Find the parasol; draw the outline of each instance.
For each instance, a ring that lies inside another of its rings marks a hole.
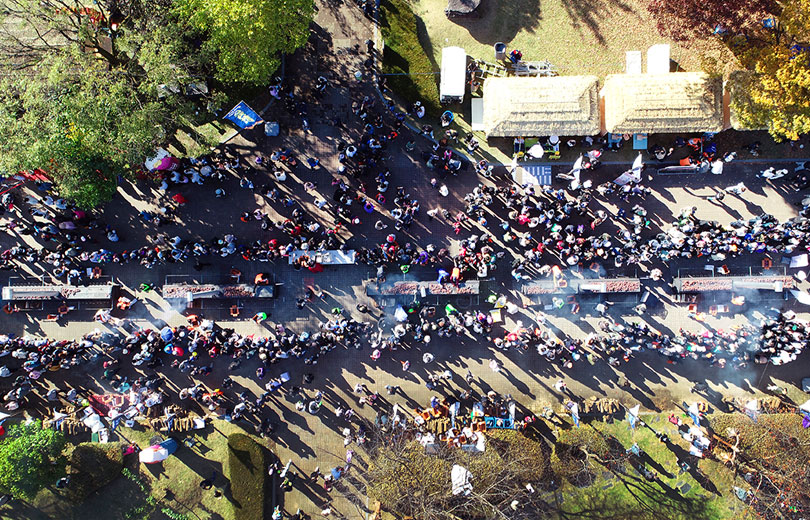
[[[162,340],[166,342],[168,342],[172,340],[174,336],[174,332],[173,331],[169,326],[166,326],[161,330],[160,335]]]
[[[528,149],[527,154],[532,157],[538,159],[542,158],[544,154],[544,149],[541,143],[537,143]]]

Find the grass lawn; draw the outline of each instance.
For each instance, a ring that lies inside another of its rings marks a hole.
[[[265,513],[265,479],[267,463],[266,450],[249,436],[239,433],[228,436],[229,460],[229,468],[228,475],[230,479],[234,505],[237,511],[236,517],[242,520],[263,520]]]
[[[649,483],[632,469],[621,479],[607,471],[603,471],[592,486],[580,489],[567,482],[562,487],[564,509],[569,513],[576,514],[588,508],[610,504],[617,506],[634,504],[640,496],[649,507],[662,507],[668,500],[679,495],[687,499],[682,502],[678,499],[674,502],[683,513],[673,513],[671,519],[690,518],[713,519],[738,518],[744,505],[734,495],[731,490],[734,485],[746,487],[742,478],[735,479],[732,471],[721,463],[701,458],[698,468],[719,491],[720,496],[706,489],[687,472],[681,471],[674,453],[658,440],[650,429],[639,426],[633,431],[625,420],[608,423],[595,420],[582,424],[582,428],[593,428],[605,435],[618,439],[624,447],[629,447],[635,442],[656,463],[647,465],[657,472],[662,485]],[[642,417],[655,431],[666,432],[672,442],[688,450],[686,442],[674,435],[674,428],[667,420],[668,414],[649,414]],[[682,491],[688,486],[687,492]]]
[[[659,43],[671,43],[671,59],[679,64],[680,69],[690,71],[701,70],[700,52],[704,51],[715,57],[725,57],[721,62],[729,61],[731,57],[724,54],[721,46],[707,42],[691,43],[687,46],[669,41],[659,35],[655,22],[647,11],[645,0],[482,0],[479,19],[448,19],[445,15],[446,0],[412,0],[418,24],[423,24],[429,38],[434,59],[440,63],[441,48],[447,46],[459,46],[466,49],[468,55],[492,62],[494,58],[493,45],[497,42],[505,42],[509,50],[519,47],[526,61],[549,60],[562,75],[593,74],[603,79],[607,74],[624,72],[625,51],[638,50],[644,54],[651,45]]]
[[[383,73],[393,75],[387,76],[388,87],[394,92],[408,101],[422,100],[427,112],[436,118],[440,112],[439,104],[438,75],[430,74],[438,70],[438,65],[431,54],[424,51],[431,45],[419,21],[414,15],[408,0],[382,0],[380,4],[380,18],[381,30],[384,42],[383,55]]]
[[[165,520],[169,518],[164,509],[191,520],[199,518],[214,518],[220,520],[237,520],[237,514],[227,477],[229,468],[228,436],[234,433],[246,433],[240,427],[224,421],[216,421],[202,430],[196,431],[193,435],[172,434],[181,444],[180,449],[162,463],[150,465],[139,464],[136,454],[128,455],[123,464],[131,473],[129,478],[123,475],[93,494],[81,504],[76,505],[55,490],[45,490],[39,494],[25,517],[30,520],[108,520],[112,519],[133,520]],[[142,447],[147,447],[154,431],[118,428],[126,442],[133,442]],[[212,489],[204,490],[199,485],[203,479],[210,478],[215,471],[217,475]],[[191,435],[198,444],[192,449],[183,444],[183,440]],[[269,449],[273,446],[267,441],[251,435],[252,439]],[[215,488],[223,492],[220,499],[214,495]],[[0,508],[0,518],[4,517],[4,510]]]

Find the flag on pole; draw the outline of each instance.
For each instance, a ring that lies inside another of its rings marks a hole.
[[[245,129],[250,129],[263,122],[260,116],[250,107],[243,101],[241,101],[227,113],[223,118],[230,120],[240,128]]]
[[[758,408],[758,404],[756,398],[746,403],[743,411],[747,415],[752,418],[753,422],[757,422],[759,413]]]
[[[638,419],[638,415],[640,408],[640,404],[639,404],[627,410],[626,416],[631,428],[635,429]]]
[[[570,408],[572,416],[574,422],[577,427],[580,427],[580,419],[578,411],[578,406],[576,403],[572,403],[571,407]]]
[[[693,403],[693,404],[689,406],[687,412],[691,419],[692,419],[696,426],[700,427],[700,414],[697,403]]]

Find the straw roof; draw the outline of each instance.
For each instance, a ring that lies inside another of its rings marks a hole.
[[[562,136],[581,136],[598,134],[600,127],[598,92],[598,80],[596,76],[565,76],[563,77],[492,77],[485,80],[484,87],[484,102],[483,124],[488,137],[561,135]]]
[[[608,132],[618,133],[719,132],[722,128],[722,91],[721,80],[699,72],[684,72],[663,74],[607,75],[603,89],[605,125]]]

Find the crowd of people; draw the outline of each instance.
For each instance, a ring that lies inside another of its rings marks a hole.
[[[171,169],[155,173],[164,197],[158,211],[141,211],[137,217],[152,231],[143,243],[121,233],[90,211],[85,211],[58,197],[50,183],[38,180],[25,196],[8,190],[0,199],[4,231],[35,238],[39,247],[19,243],[0,252],[0,269],[15,270],[26,264],[41,266],[56,279],[75,286],[101,274],[101,265],[136,264],[148,269],[163,263],[191,262],[200,271],[211,256],[261,262],[285,260],[295,252],[356,249],[358,262],[376,267],[381,278],[387,265],[406,274],[411,266],[429,266],[438,272],[438,282],[452,284],[468,279],[486,279],[499,269],[519,281],[551,276],[569,268],[589,268],[606,262],[616,268],[644,265],[657,280],[667,262],[679,258],[709,258],[716,261],[747,254],[780,255],[810,251],[810,198],[803,200],[799,216],[781,223],[769,213],[726,225],[700,219],[696,207],[686,207],[661,227],[648,214],[649,187],[640,182],[571,185],[570,189],[507,183],[486,160],[470,163],[454,146],[475,155],[480,145],[472,134],[461,136],[452,128],[437,136],[428,123],[421,126],[422,140],[407,127],[408,118],[423,119],[426,108],[417,102],[403,112],[392,102],[380,103],[369,95],[353,99],[351,128],[337,118],[330,124],[347,132],[334,144],[338,167],[328,188],[308,179],[302,185],[313,204],[305,204],[286,187],[295,172],[323,169],[319,158],[283,147],[247,160],[230,146],[198,158],[174,160]],[[371,321],[363,305],[355,318],[338,307],[314,329],[296,333],[280,324],[263,336],[247,336],[191,315],[188,326],[160,330],[135,328],[115,334],[92,333],[73,341],[0,335],[0,378],[15,378],[4,398],[8,411],[24,406],[32,391],[50,402],[79,402],[82,397],[76,387],[65,386],[61,374],[83,364],[102,364],[104,383],[121,392],[143,388],[155,392],[174,371],[190,376],[170,400],[233,421],[247,417],[262,436],[273,433],[273,419],[265,405],[281,390],[296,400],[298,411],[318,414],[325,398],[312,386],[314,375],[306,371],[301,383],[290,381],[287,371],[272,379],[268,374],[297,362],[310,367],[335,348],[366,349],[374,364],[418,345],[430,371],[433,338],[471,337],[502,351],[532,352],[571,374],[578,364],[602,361],[618,369],[641,351],[656,351],[673,364],[685,359],[704,359],[716,367],[745,368],[750,362],[780,364],[795,360],[810,340],[806,323],[790,311],[726,330],[684,331],[669,336],[642,323],[629,324],[603,319],[599,332],[580,339],[553,333],[543,312],[535,315],[532,324],[506,330],[493,319],[490,306],[460,312],[450,304],[443,309],[415,303],[398,317]],[[263,197],[263,207],[240,208],[239,225],[259,227],[264,238],[248,242],[233,232],[206,240],[182,235],[176,226],[189,201],[191,185],[213,188],[214,197],[228,199],[227,186],[234,183]],[[450,195],[449,183],[472,164],[482,181],[461,198],[463,209],[423,208],[412,186],[393,186],[389,158],[400,141],[424,163],[438,202]],[[279,83],[270,90],[288,116],[309,130],[308,99]],[[454,254],[442,236],[424,245],[409,237],[410,228],[418,221],[443,223],[459,241]],[[231,376],[247,365],[263,392],[258,395],[236,386]],[[385,239],[371,244],[352,231],[371,222]],[[709,197],[710,203],[722,205],[726,196],[742,196],[746,188],[740,183]],[[426,387],[432,391],[455,376],[448,370],[427,376]],[[356,431],[344,430],[345,445],[365,440],[365,424],[358,418]],[[357,416],[350,406],[334,405],[337,418],[350,421]],[[357,406],[374,403],[378,394],[359,388]],[[316,100],[332,86],[321,76],[310,94]],[[292,262],[293,269],[320,269],[308,256]],[[504,417],[504,402],[487,401]],[[674,150],[655,150],[650,154],[669,156]],[[595,167],[599,153],[590,154],[589,164]],[[493,358],[489,367],[496,372],[502,367]],[[410,362],[402,360],[402,370],[412,370]],[[763,177],[776,180],[775,170]],[[618,207],[611,213],[603,203]]]
[[[487,309],[459,311],[449,304],[441,313],[434,307],[414,304],[394,322],[384,318],[377,323],[355,319],[338,308],[314,330],[295,333],[280,324],[267,336],[243,335],[231,329],[218,328],[212,321],[190,316],[188,326],[162,330],[131,328],[131,332],[118,334],[94,332],[74,341],[0,335],[0,357],[9,356],[0,369],[0,377],[15,377],[13,389],[3,397],[15,410],[32,387],[41,388],[43,395],[50,386],[50,374],[68,370],[88,361],[104,360],[104,377],[116,387],[127,381],[116,375],[123,366],[143,366],[151,370],[169,367],[198,378],[212,374],[218,361],[227,367],[226,374],[234,373],[244,362],[256,358],[256,380],[264,380],[270,367],[278,363],[283,370],[294,358],[304,365],[314,365],[324,355],[338,347],[370,350],[370,358],[376,363],[383,355],[397,357],[396,351],[419,345],[426,351],[423,362],[429,364],[434,358],[430,351],[432,338],[471,337],[492,342],[493,347],[502,350],[535,351],[562,370],[572,371],[577,363],[603,361],[617,368],[641,351],[657,351],[673,364],[687,358],[708,360],[713,366],[743,368],[751,362],[781,364],[795,360],[810,340],[806,322],[789,311],[765,318],[759,326],[749,323],[728,329],[695,333],[680,329],[675,336],[664,334],[643,323],[623,324],[609,320],[600,321],[601,333],[579,338],[554,335],[547,326],[545,314],[537,314],[534,324],[508,331],[496,324]],[[208,387],[228,389],[231,385],[226,375],[222,382],[211,382]],[[269,393],[281,384],[275,379],[266,384]],[[262,396],[249,409],[255,411],[269,396]],[[410,363],[403,362],[403,370],[410,370]],[[187,388],[185,396],[196,394]]]

